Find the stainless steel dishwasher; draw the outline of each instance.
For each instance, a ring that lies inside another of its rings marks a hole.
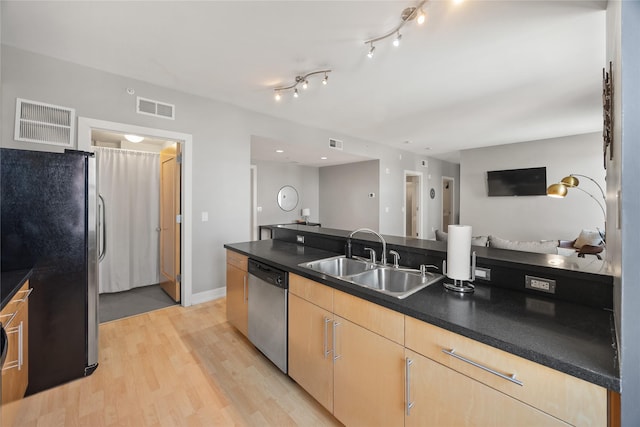
[[[283,372],[287,374],[287,340],[288,336],[287,313],[288,273],[250,258],[248,264],[249,277],[248,282],[249,289],[248,294],[248,339]]]

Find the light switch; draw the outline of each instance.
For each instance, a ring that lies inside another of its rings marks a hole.
[[[201,218],[202,222],[207,222],[209,220],[208,213],[209,212],[203,211],[201,214]]]

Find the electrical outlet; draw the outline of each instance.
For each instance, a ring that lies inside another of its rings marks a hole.
[[[487,268],[477,267],[475,269],[475,277],[486,281],[490,281],[491,271],[491,270]]]
[[[303,245],[305,240],[304,236],[300,235],[297,235],[296,238],[297,243],[302,243]]]
[[[525,276],[525,288],[544,292],[548,293],[555,294],[556,288],[556,282],[555,280],[526,275]]]

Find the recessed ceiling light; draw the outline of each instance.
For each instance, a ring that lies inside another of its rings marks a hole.
[[[327,160],[327,157],[324,156],[319,159],[323,160]]]
[[[276,151],[275,149],[276,153],[282,153],[285,151],[281,149],[277,149]]]
[[[138,143],[144,140],[144,138],[145,137],[136,135],[130,134],[123,135],[127,141],[134,143]]]

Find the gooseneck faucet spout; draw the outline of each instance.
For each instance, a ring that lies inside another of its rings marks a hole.
[[[366,228],[361,228],[351,232],[348,237],[347,241],[348,241],[347,245],[350,249],[350,242],[352,237],[359,232],[368,233],[376,235],[382,244],[381,264],[384,265],[387,263],[386,254],[386,242],[384,238],[380,234],[373,230]]]

